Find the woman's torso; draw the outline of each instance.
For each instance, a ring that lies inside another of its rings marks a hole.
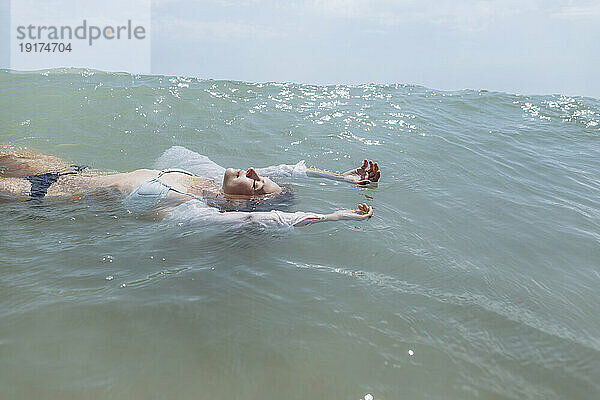
[[[109,195],[126,197],[143,183],[158,177],[161,171],[150,169],[141,169],[130,172],[106,175],[100,175],[88,172],[76,174],[62,175],[48,187],[44,197],[51,198],[71,197],[95,195]],[[202,177],[192,176],[177,172],[170,172],[159,177],[160,181],[180,192],[191,193],[200,196],[207,192],[219,192],[214,180]],[[10,186],[15,188],[14,195],[27,196],[33,185],[25,178],[11,178]],[[170,190],[166,197],[175,200],[179,199],[183,200],[182,195]]]

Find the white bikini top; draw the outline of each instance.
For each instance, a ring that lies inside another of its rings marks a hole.
[[[192,173],[182,169],[171,168],[161,171],[156,177],[144,182],[139,186],[123,200],[123,203],[128,210],[136,213],[140,213],[148,210],[154,207],[167,195],[170,190],[180,194],[189,196],[202,201],[202,197],[192,193],[180,191],[160,180],[161,176],[167,173],[182,173],[191,176],[196,176]]]

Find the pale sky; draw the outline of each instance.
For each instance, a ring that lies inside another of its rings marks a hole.
[[[465,0],[334,0],[326,1],[304,0],[279,1],[273,0],[152,0],[152,22],[151,71],[155,74],[187,75],[202,78],[254,81],[289,81],[321,84],[377,82],[418,84],[437,89],[483,89],[522,93],[585,95],[600,98],[600,1],[496,0],[483,1]],[[0,15],[5,15],[4,11],[8,0],[0,0]],[[8,67],[7,55],[0,56],[2,67]],[[9,36],[3,25],[0,30],[1,37]]]

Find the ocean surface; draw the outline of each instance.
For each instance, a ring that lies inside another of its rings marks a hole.
[[[176,145],[207,156],[222,166],[246,168],[304,161],[310,166],[338,171],[356,168],[365,157],[378,161],[383,174],[379,184],[365,187],[317,179],[283,179],[295,192],[294,210],[325,213],[366,202],[375,208],[371,221],[333,222],[292,229],[272,229],[207,227],[171,218],[156,222],[126,213],[120,204],[104,200],[37,206],[21,203],[0,203],[0,399],[356,399],[475,399],[599,399],[600,390],[600,99],[559,95],[534,96],[474,90],[442,91],[408,84],[335,86],[277,83],[249,83],[164,76],[144,76],[73,69],[21,73],[0,70],[0,143],[42,152],[106,171],[124,172],[153,166],[164,152]]]

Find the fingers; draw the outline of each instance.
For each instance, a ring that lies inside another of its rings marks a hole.
[[[377,169],[378,171],[378,164],[376,162],[374,163],[370,161],[369,162],[369,168],[367,172],[369,172],[369,174],[374,173]]]
[[[361,176],[364,180],[368,180],[372,182],[378,181],[381,175],[378,164],[379,163],[366,159],[363,162],[362,166],[356,169],[356,173]],[[366,184],[361,181],[360,184]]]
[[[378,163],[364,158],[362,165],[358,168],[349,171],[343,174],[344,179],[353,183],[361,185],[365,185],[376,182],[380,179],[381,175]]]
[[[375,163],[373,169],[370,173],[369,175],[369,179],[374,182],[377,182],[379,179],[381,175],[379,168],[377,163]]]
[[[358,205],[358,210],[355,211],[358,211],[361,215],[362,217],[366,218],[370,218],[373,214],[373,209],[365,203]]]
[[[355,173],[359,175],[364,175],[365,172],[368,165],[368,161],[369,160],[365,159],[360,167],[354,170]]]
[[[368,179],[372,182],[377,182],[379,179],[381,175],[379,169],[378,163],[376,162],[374,163],[370,162],[370,167],[368,171],[367,170],[368,175]]]
[[[381,174],[379,168],[378,163],[369,161],[369,169],[365,171],[365,172],[361,178],[364,178],[359,181],[356,183],[364,185],[369,183],[376,182],[380,179]]]

